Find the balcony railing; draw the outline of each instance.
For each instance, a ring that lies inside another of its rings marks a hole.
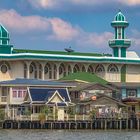
[[[1,98],[1,102],[7,102],[7,96],[2,96]]]

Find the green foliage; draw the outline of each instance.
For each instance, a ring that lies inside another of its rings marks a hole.
[[[71,115],[75,115],[76,113],[74,108],[73,107],[69,107],[67,111],[67,114]]]
[[[27,116],[30,116],[31,114],[31,110],[28,109],[30,108],[25,108],[25,112],[23,113]]]
[[[5,114],[4,110],[0,109],[0,120],[4,120],[5,118]]]
[[[96,109],[92,109],[94,110],[90,111],[90,117],[91,119],[96,118],[97,109],[96,111]]]
[[[44,115],[48,115],[50,111],[48,107],[49,106],[46,106],[42,108],[40,112],[41,113],[46,114]]]

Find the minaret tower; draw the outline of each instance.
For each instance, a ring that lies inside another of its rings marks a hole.
[[[131,40],[127,39],[126,40],[125,32],[125,28],[128,27],[129,24],[126,20],[125,16],[122,14],[120,10],[119,11],[116,16],[115,15],[114,21],[111,22],[111,26],[115,29],[115,34],[114,39],[110,40],[109,41],[109,46],[113,49],[113,53],[114,57],[126,57],[126,51],[129,46],[130,48],[131,42]]]
[[[10,38],[9,37],[9,33],[6,29],[1,23],[0,26],[0,54],[11,54],[13,49],[13,46],[9,44]]]

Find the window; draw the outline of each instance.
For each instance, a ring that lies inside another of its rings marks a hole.
[[[13,98],[17,98],[17,91],[13,91]]]
[[[101,64],[100,64],[96,67],[95,71],[96,73],[100,73],[105,72],[104,66]]]
[[[7,96],[8,92],[7,94],[8,90],[7,87],[2,87],[2,96]]]
[[[137,97],[137,90],[135,89],[127,89],[127,97]]]
[[[26,96],[27,90],[26,88],[13,88],[12,91],[13,94],[12,95],[13,98],[24,98]]]
[[[22,98],[22,91],[20,89],[18,92],[18,98]]]
[[[3,64],[1,67],[1,71],[2,73],[6,73],[8,70],[7,66],[5,65],[7,64]]]
[[[23,97],[25,97],[27,92],[28,91],[23,91]]]
[[[24,78],[27,78],[27,66],[28,65],[24,64]]]
[[[118,28],[118,39],[121,39],[121,28]]]
[[[4,61],[3,61],[1,62],[0,63],[0,71],[5,74],[9,69],[10,71],[10,66],[8,62]]]

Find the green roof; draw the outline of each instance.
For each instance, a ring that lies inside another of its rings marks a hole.
[[[76,52],[72,52],[58,51],[52,51],[38,50],[30,50],[26,49],[28,50],[24,49],[15,49],[14,48],[13,53],[28,53],[43,54],[51,54],[66,55],[72,55],[87,56],[98,56],[96,57],[100,56],[98,57],[105,56],[113,56],[110,54],[106,54],[92,53],[86,53]]]
[[[99,77],[95,74],[91,74],[87,72],[78,72],[76,73],[72,73],[67,76],[60,79],[61,80],[79,80],[88,82],[92,83],[91,82],[103,84],[104,85],[108,83],[107,81]]]

